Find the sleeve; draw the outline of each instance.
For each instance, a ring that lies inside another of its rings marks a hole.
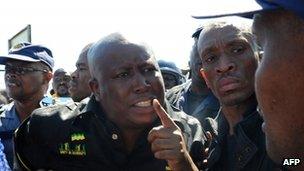
[[[28,118],[28,119],[23,122],[15,132],[14,139],[14,145],[15,151],[14,149],[15,154],[14,169],[21,170],[35,170],[43,168],[47,168],[47,159],[46,154],[49,154],[45,151],[48,149],[44,147],[44,143],[39,138],[39,134],[36,133],[41,129],[35,123],[35,118],[31,117]]]
[[[5,171],[9,171],[11,170],[6,159],[6,157],[3,151],[4,149],[4,147],[1,141],[1,138],[0,140],[0,170]]]
[[[181,112],[176,112],[176,117],[178,117],[178,119],[174,119],[174,120],[179,122],[175,122],[180,128],[182,131],[185,140],[187,145],[187,148],[193,161],[197,166],[200,170],[202,168],[202,164],[204,159],[204,151],[205,147],[204,146],[207,140],[205,134],[205,132],[202,127],[199,121],[195,118],[191,116],[187,115],[183,112],[179,111]]]
[[[200,122],[197,119],[190,116],[189,117],[187,121],[189,122],[187,122],[190,128],[192,137],[192,143],[190,147],[190,154],[192,158],[195,163],[199,163],[203,161],[204,157],[203,159],[204,146],[207,140],[205,134],[205,132],[201,126]]]

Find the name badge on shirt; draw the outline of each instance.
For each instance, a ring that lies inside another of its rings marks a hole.
[[[85,156],[86,154],[86,148],[84,143],[85,137],[84,133],[74,133],[72,134],[71,135],[71,142],[67,142],[59,144],[59,153],[63,155],[68,155],[81,156]]]

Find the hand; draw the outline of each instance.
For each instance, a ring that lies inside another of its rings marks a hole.
[[[148,140],[151,144],[151,149],[154,154],[155,158],[160,159],[167,160],[169,167],[173,170],[198,170],[195,165],[190,156],[188,150],[187,152],[186,144],[183,137],[182,133],[180,129],[174,122],[159,103],[155,98],[153,101],[153,106],[157,114],[161,121],[162,125],[153,128],[150,132],[148,136]]]

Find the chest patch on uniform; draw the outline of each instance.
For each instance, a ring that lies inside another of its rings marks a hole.
[[[76,141],[85,140],[85,138],[84,133],[73,133],[71,136],[71,141]]]
[[[85,144],[78,144],[62,143],[64,144],[60,144],[59,150],[60,154],[73,155],[81,156],[85,156],[86,155],[86,151]]]
[[[72,134],[71,135],[71,142],[67,142],[59,144],[59,153],[63,155],[70,155],[81,156],[85,156],[86,154],[86,148],[84,142],[82,141],[86,139],[85,138],[84,133],[74,133]]]

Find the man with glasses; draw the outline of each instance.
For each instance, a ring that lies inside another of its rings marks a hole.
[[[54,65],[54,61],[52,56],[52,52],[47,48],[39,45],[32,45],[28,43],[21,43],[12,48],[7,56],[0,56],[0,64],[5,65],[5,80],[6,90],[9,96],[13,99],[12,103],[3,106],[0,110],[0,136],[4,145],[4,151],[11,168],[13,164],[13,146],[12,141],[13,133],[18,126],[32,113],[32,111],[38,108],[42,105],[46,105],[46,103],[42,104],[45,92],[47,91],[49,82],[52,77],[52,69]]]

